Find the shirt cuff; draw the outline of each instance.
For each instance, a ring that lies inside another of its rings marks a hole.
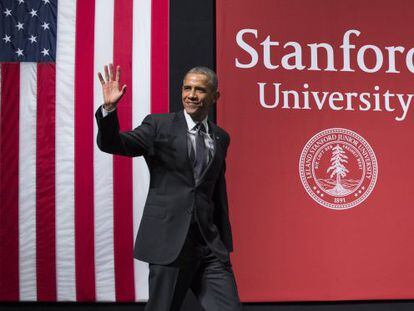
[[[116,110],[116,108],[115,108],[111,110],[106,110],[102,104],[101,108],[102,116],[105,117],[109,114]]]

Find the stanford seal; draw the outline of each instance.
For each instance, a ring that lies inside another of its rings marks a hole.
[[[378,167],[376,158],[373,150],[366,140],[356,133],[350,130],[341,128],[330,128],[322,131],[313,136],[306,144],[301,153],[299,164],[299,172],[302,184],[311,198],[321,205],[328,208],[338,210],[348,209],[356,206],[363,202],[370,194],[375,186],[378,173]]]

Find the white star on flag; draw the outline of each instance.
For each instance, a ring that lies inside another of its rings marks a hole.
[[[17,0],[19,5],[25,2],[24,1],[24,0]]]
[[[32,17],[37,16],[37,11],[33,9],[28,13],[32,15]]]
[[[50,0],[42,0],[44,3],[45,6],[47,4],[50,3]]]
[[[23,56],[23,50],[19,48],[14,52],[17,53],[18,56]]]
[[[49,55],[49,49],[42,48],[44,49],[40,52],[44,55],[43,56]]]
[[[30,38],[28,38],[31,42],[32,43],[37,42],[36,38],[38,37],[32,35]]]
[[[11,39],[11,36],[5,35],[6,36],[2,39],[6,42],[4,43],[11,42],[10,37]]]
[[[44,30],[49,29],[49,23],[44,22],[41,26]]]
[[[6,10],[4,12],[5,16],[8,17],[6,16],[11,16],[12,14],[11,15],[11,10],[6,8]]]
[[[19,23],[15,26],[19,29],[17,30],[21,30],[25,28],[24,27],[23,25],[25,24],[18,22]]]

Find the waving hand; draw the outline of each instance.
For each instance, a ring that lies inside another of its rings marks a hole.
[[[104,103],[104,108],[109,111],[115,109],[119,101],[126,92],[126,85],[123,85],[121,90],[120,87],[120,75],[121,73],[120,66],[117,66],[116,71],[115,80],[114,77],[114,68],[113,64],[109,64],[109,71],[107,65],[104,66],[105,80],[100,72],[98,72],[98,76],[102,86]]]

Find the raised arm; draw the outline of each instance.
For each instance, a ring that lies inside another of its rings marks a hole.
[[[119,89],[120,75],[120,67],[117,66],[116,74],[114,80],[114,67],[110,63],[108,71],[108,66],[104,66],[105,76],[105,80],[100,72],[97,74],[102,85],[104,103],[103,105],[104,109],[110,113],[105,116],[102,113],[102,109],[100,106],[95,114],[98,126],[97,144],[100,150],[108,153],[129,156],[138,156],[148,154],[152,151],[153,141],[156,131],[156,123],[150,115],[145,118],[140,126],[131,131],[123,132],[119,132],[119,123],[117,115],[116,108],[119,102],[126,90],[126,85]]]

